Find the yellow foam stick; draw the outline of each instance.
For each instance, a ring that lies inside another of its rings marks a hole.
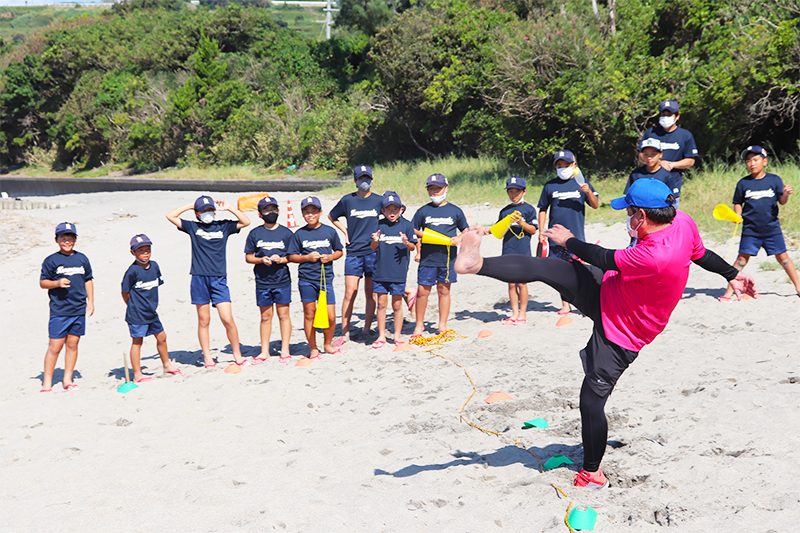
[[[315,328],[325,329],[330,326],[327,307],[326,281],[324,265],[320,260],[321,268],[321,282],[320,287],[321,289],[318,298],[314,318],[312,325]]]
[[[449,246],[451,245],[451,238],[436,231],[425,228],[423,231],[423,235],[421,241],[424,244],[431,244]]]
[[[499,239],[502,239],[504,235],[508,230],[513,222],[512,218],[520,213],[518,211],[514,211],[514,212],[508,215],[493,225],[490,229],[491,234]]]
[[[713,211],[713,215],[715,219],[729,221],[738,224],[742,222],[743,218],[727,205],[725,204],[718,204]]]

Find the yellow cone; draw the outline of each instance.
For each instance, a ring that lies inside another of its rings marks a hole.
[[[425,228],[423,231],[423,235],[421,241],[424,244],[430,244],[443,245],[447,246],[451,245],[451,238],[436,231]]]
[[[714,208],[713,213],[713,217],[719,220],[724,220],[736,223],[737,224],[742,222],[743,218],[727,205],[725,204],[719,204]]]
[[[326,291],[321,290],[317,301],[317,305],[313,322],[313,327],[318,328],[325,329],[329,327],[329,322],[327,306],[327,300]]]
[[[502,239],[504,235],[511,225],[512,223],[512,217],[520,213],[517,211],[515,211],[509,215],[508,215],[499,221],[490,228],[492,235],[499,239]]]

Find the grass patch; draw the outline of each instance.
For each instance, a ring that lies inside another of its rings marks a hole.
[[[782,269],[781,265],[774,261],[763,261],[759,263],[759,269],[763,271],[776,271]]]

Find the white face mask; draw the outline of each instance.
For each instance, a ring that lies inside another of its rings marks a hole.
[[[628,233],[630,237],[634,238],[638,238],[638,229],[642,226],[643,221],[641,221],[639,225],[634,229],[631,225],[631,220],[634,215],[628,215],[626,221],[626,228]]]
[[[436,205],[439,205],[446,200],[447,193],[445,192],[438,196],[429,196],[430,200]]]
[[[519,205],[523,203],[524,202],[525,194],[523,194],[518,201],[511,201],[512,205]]]
[[[659,123],[664,129],[672,127],[675,123],[677,119],[673,116],[661,116],[659,119]]]
[[[565,181],[571,179],[574,174],[574,168],[570,166],[571,167],[566,167],[557,169],[556,171],[559,178]]]
[[[200,219],[202,223],[208,224],[214,221],[215,219],[215,212],[205,212],[200,214]]]

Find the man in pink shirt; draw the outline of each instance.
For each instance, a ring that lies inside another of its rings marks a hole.
[[[575,485],[599,489],[609,485],[600,467],[606,444],[608,428],[604,411],[605,403],[621,375],[637,356],[640,349],[651,342],[664,329],[686,286],[691,262],[725,277],[740,295],[742,291],[757,297],[752,279],[727,264],[721,257],[705,248],[693,219],[673,206],[675,200],[667,184],[648,177],[633,182],[625,197],[611,200],[611,208],[628,211],[626,225],[630,236],[639,240],[635,246],[624,250],[610,250],[578,240],[563,226],[557,225],[545,232],[545,236],[589,264],[552,257],[542,259],[516,255],[482,259],[479,252],[482,228],[471,228],[465,232],[454,269],[460,274],[472,273],[491,277],[510,283],[544,282],[559,291],[563,300],[572,304],[594,322],[593,333],[586,346],[580,353],[585,375],[580,394],[580,405],[584,454],[583,470],[575,475]]]

